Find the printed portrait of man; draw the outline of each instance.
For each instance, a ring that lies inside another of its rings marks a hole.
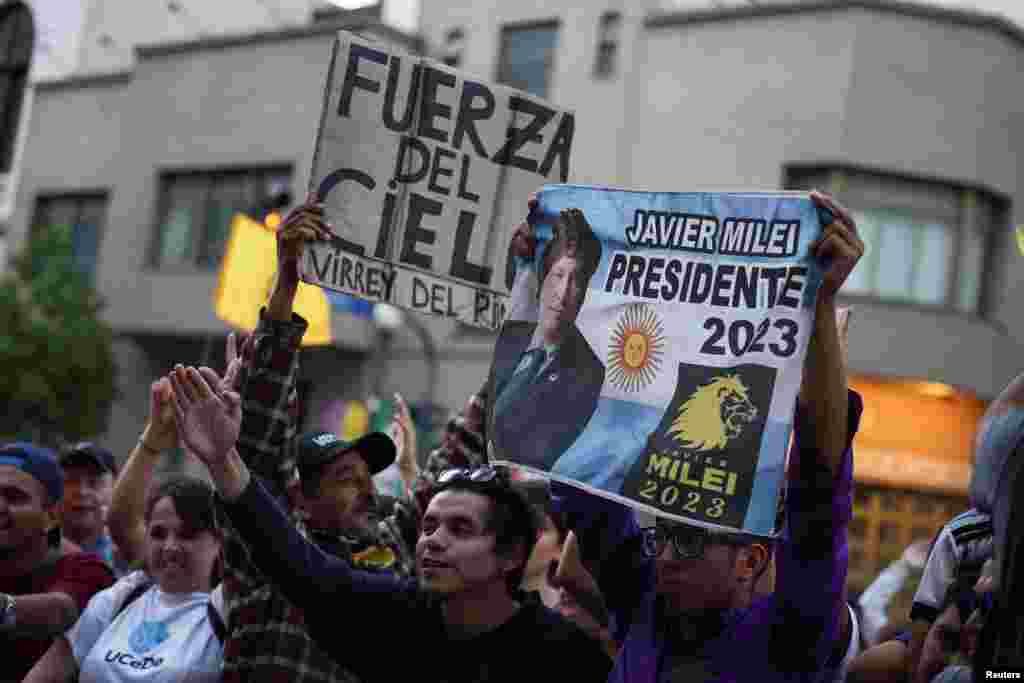
[[[496,344],[491,379],[490,437],[496,449],[496,456],[547,471],[578,437],[595,411],[605,376],[605,367],[581,333],[576,324],[591,279],[600,264],[602,246],[582,212],[576,208],[561,212],[553,237],[542,256],[537,323],[512,321],[506,323]]]

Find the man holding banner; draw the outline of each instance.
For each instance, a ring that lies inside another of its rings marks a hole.
[[[555,236],[543,255],[539,301],[539,322],[509,321],[503,328],[495,349],[492,384],[495,388],[492,431],[495,442],[504,454],[513,454],[518,462],[548,471],[558,456],[569,448],[582,431],[596,408],[606,369],[575,324],[590,282],[600,262],[602,247],[580,210],[563,211],[555,228]]]
[[[860,396],[848,390],[836,325],[836,294],[864,251],[850,215],[826,196],[812,193],[813,203],[828,217],[822,234],[810,246],[811,255],[824,267],[798,402],[794,442],[787,469],[788,491],[785,502],[785,535],[774,549],[778,576],[773,595],[753,602],[753,588],[774,551],[769,543],[755,536],[696,527],[659,519],[654,530],[641,530],[631,509],[561,484],[553,484],[562,511],[578,535],[585,563],[600,570],[599,584],[615,617],[615,638],[623,645],[610,680],[634,683],[764,680],[824,681],[846,647],[839,640],[847,557],[847,526],[852,516],[852,442],[861,412]]]

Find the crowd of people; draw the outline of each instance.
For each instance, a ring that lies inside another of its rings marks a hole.
[[[811,249],[824,271],[794,424],[784,508],[785,532],[774,540],[641,517],[632,509],[564,484],[515,477],[488,462],[486,416],[496,395],[488,380],[447,425],[440,445],[419,464],[415,428],[399,396],[393,434],[371,433],[349,442],[328,431],[300,431],[296,387],[305,322],[293,309],[305,245],[332,236],[315,196],[288,214],[278,231],[278,274],[255,331],[243,340],[229,335],[224,371],[180,364],[151,385],[149,417],[132,452],[121,462],[96,443],[78,443],[55,452],[31,443],[4,444],[0,456],[0,682],[230,681],[317,682],[421,680],[457,683],[538,680],[616,681],[642,683],[761,681],[919,683],[980,681],[1024,667],[1020,558],[1024,475],[1019,475],[1024,427],[1015,407],[1024,397],[1024,381],[1013,382],[990,407],[980,431],[971,509],[949,521],[932,541],[916,543],[859,597],[847,595],[848,529],[853,513],[853,443],[862,410],[861,396],[847,387],[842,328],[835,297],[865,250],[851,215],[829,197],[815,193],[811,199],[832,218]],[[182,448],[209,476],[157,475],[162,458]],[[569,247],[548,270],[572,272],[586,251]],[[535,246],[528,225],[517,228],[511,247],[526,258]],[[395,466],[402,485],[384,496],[374,478]],[[912,592],[905,619],[891,618],[895,595]],[[530,443],[512,430],[504,439]]]

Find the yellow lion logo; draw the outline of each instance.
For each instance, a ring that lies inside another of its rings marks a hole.
[[[685,448],[705,451],[725,448],[729,441],[740,435],[744,425],[753,421],[758,416],[758,410],[749,399],[748,390],[737,374],[715,378],[709,383],[698,388],[680,408],[678,415],[668,430]]]

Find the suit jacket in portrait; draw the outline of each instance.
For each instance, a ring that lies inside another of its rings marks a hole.
[[[605,367],[574,324],[560,346],[556,357],[533,382],[516,390],[512,378],[534,336],[537,324],[524,322],[506,322],[496,344],[489,389],[489,434],[496,450],[495,457],[514,461],[549,472],[556,460],[575,442],[595,411],[605,375]],[[504,390],[515,390],[517,395],[503,399]]]

